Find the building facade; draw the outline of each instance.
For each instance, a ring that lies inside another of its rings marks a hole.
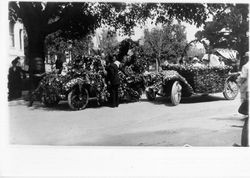
[[[9,22],[9,52],[8,54],[9,58],[9,62],[11,65],[11,61],[18,56],[21,58],[21,62],[23,65],[24,59],[24,31],[23,24],[22,24],[19,22]]]

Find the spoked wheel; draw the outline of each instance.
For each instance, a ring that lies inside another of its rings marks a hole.
[[[68,103],[71,109],[75,110],[79,110],[83,109],[87,106],[89,98],[89,95],[87,90],[86,89],[82,89],[81,93],[78,88],[74,88],[68,95]]]
[[[223,93],[224,97],[228,100],[234,100],[238,94],[239,90],[237,83],[235,81],[231,81],[227,80],[225,84],[225,88]]]
[[[154,101],[156,98],[156,93],[152,90],[154,89],[148,89],[150,90],[146,90],[146,96],[149,101]]]
[[[175,81],[172,86],[171,93],[171,101],[174,106],[178,105],[180,103],[182,92],[182,87],[178,81]]]

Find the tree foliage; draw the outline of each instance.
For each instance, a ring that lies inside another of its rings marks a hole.
[[[101,33],[101,36],[99,38],[100,44],[99,46],[102,52],[104,52],[104,54],[110,54],[114,52],[115,48],[118,44],[117,36],[116,32],[109,29],[103,29]]]
[[[58,31],[54,33],[48,35],[45,40],[46,48],[47,52],[51,53],[49,54],[65,53],[65,51],[71,51],[72,57],[73,58],[74,58],[79,55],[88,55],[88,54],[91,48],[92,50],[93,44],[93,43],[90,36],[83,37],[79,39],[70,40],[66,40],[68,39],[62,37],[60,31]]]
[[[213,20],[206,23],[203,30],[196,33],[196,39],[200,39],[204,38],[210,41],[210,47],[215,48],[229,48],[237,50],[241,56],[249,49],[249,42],[248,44],[249,39],[247,33],[249,30],[249,4],[211,4],[208,8],[213,16]]]
[[[121,29],[122,33],[127,34],[131,34],[132,28],[139,24],[143,25],[148,18],[155,20],[156,23],[163,23],[168,22],[175,18],[178,21],[185,21],[196,24],[198,26],[204,23],[207,17],[204,4],[189,4],[167,3],[130,3],[92,2],[94,3],[86,2],[38,2],[16,1],[11,1],[9,4],[9,18],[14,21],[18,20],[22,21],[27,32],[28,40],[28,56],[32,62],[34,58],[39,57],[44,59],[44,54],[45,50],[44,43],[46,36],[59,30],[61,30],[61,35],[67,39],[73,39],[82,38],[91,33],[98,27],[104,24],[110,25],[116,29]],[[30,63],[31,67],[36,64]]]
[[[186,37],[185,28],[183,25],[177,24],[173,24],[169,23],[171,24],[165,25],[161,28],[155,28],[150,31],[147,28],[144,32],[144,51],[146,55],[151,57],[153,59],[157,59],[157,61],[158,65],[165,60],[171,55],[177,56],[181,56],[185,47],[187,44]]]
[[[196,44],[192,44],[191,47],[190,45],[186,52],[188,58],[189,57],[198,57],[200,60],[204,55],[206,51],[205,52],[205,48],[200,44],[202,43],[194,43]]]

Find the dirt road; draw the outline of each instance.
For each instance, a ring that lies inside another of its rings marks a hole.
[[[240,103],[239,97],[232,101],[225,100],[222,94],[207,96],[197,96],[182,99],[181,104],[177,106],[171,106],[169,100],[165,98],[159,98],[154,102],[149,102],[143,97],[140,102],[132,103],[120,104],[119,108],[110,108],[106,106],[100,107],[93,107],[80,111],[70,111],[66,102],[61,102],[56,108],[45,108],[39,103],[35,103],[33,107],[29,108],[23,100],[9,102],[10,122],[10,142],[14,144],[58,145],[105,146],[187,146],[231,146],[235,143],[240,144],[240,140],[243,122],[242,116],[236,112]]]

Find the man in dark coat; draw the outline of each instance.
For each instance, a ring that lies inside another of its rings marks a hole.
[[[63,61],[59,58],[58,57],[55,63],[55,66],[58,71],[59,75],[60,74],[63,68]]]
[[[109,58],[109,65],[107,67],[107,79],[110,90],[110,95],[111,107],[118,107],[119,103],[118,90],[120,83],[120,81],[118,73],[118,68],[116,64],[114,63],[114,59],[111,55]]]
[[[20,59],[21,58],[17,57],[12,61],[12,67],[9,68],[8,81],[9,94],[8,99],[11,100],[16,99],[21,97],[22,93],[22,78],[25,78],[25,74],[21,67],[20,66]]]

